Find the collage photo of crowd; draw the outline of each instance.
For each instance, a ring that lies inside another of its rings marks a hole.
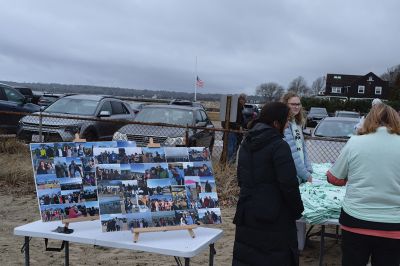
[[[99,211],[95,173],[95,162],[93,158],[93,147],[118,147],[121,143],[113,141],[114,142],[92,142],[80,143],[76,142],[56,143],[33,143],[30,145],[33,169],[41,216],[43,222],[90,216],[99,216]],[[127,143],[122,144],[127,146]]]
[[[139,228],[201,224],[221,224],[221,215],[214,176],[211,163],[209,149],[200,147],[163,147],[159,148],[139,147],[93,147],[93,157],[98,191],[100,218],[104,232],[127,230]]]

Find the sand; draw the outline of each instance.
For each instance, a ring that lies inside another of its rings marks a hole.
[[[3,187],[0,190],[0,265],[24,265],[24,255],[20,251],[24,238],[13,235],[13,228],[40,219],[37,200],[34,192],[26,193],[22,195],[13,194],[9,188]],[[142,252],[136,252],[120,249],[116,249],[96,247],[71,243],[70,246],[70,265],[176,265],[173,257]],[[234,238],[234,231],[235,227],[232,223],[235,208],[222,208],[222,214],[223,224],[211,227],[223,229],[224,233],[224,237],[217,242],[215,247],[217,252],[214,265],[230,265],[232,257],[232,250]],[[33,238],[30,245],[31,259],[31,265],[63,265],[64,253],[52,252],[48,252],[44,251],[44,243],[43,239]],[[311,239],[310,243],[301,254],[301,265],[318,265],[319,259],[319,240],[317,236]],[[340,246],[334,239],[327,239],[325,245],[325,261],[324,265],[340,265]],[[208,265],[208,250],[206,250],[191,260],[191,265]],[[52,246],[61,246],[61,241],[50,241]],[[334,231],[332,227],[328,230]]]

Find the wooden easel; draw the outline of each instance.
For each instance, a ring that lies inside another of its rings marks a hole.
[[[137,243],[139,236],[140,233],[153,232],[162,232],[178,230],[188,230],[189,234],[192,238],[195,238],[195,234],[193,230],[194,228],[195,230],[198,226],[194,224],[194,225],[171,226],[160,227],[142,228],[135,228],[131,231],[134,235],[134,243]]]
[[[81,139],[79,135],[79,133],[75,133],[75,137],[73,141],[74,142],[86,142],[86,139]]]
[[[161,147],[160,143],[155,143],[154,144],[153,139],[151,136],[149,139],[149,142],[147,146],[149,148],[159,148]]]
[[[135,228],[131,231],[134,235],[134,242],[135,244],[138,240],[139,236],[140,233],[153,232],[162,232],[178,230],[188,230],[189,234],[192,238],[195,238],[195,234],[193,230],[194,229],[198,227],[195,223],[194,225],[170,226],[159,227],[143,228]],[[158,148],[162,146],[158,143],[154,143],[152,138],[150,138],[147,147],[150,148]]]

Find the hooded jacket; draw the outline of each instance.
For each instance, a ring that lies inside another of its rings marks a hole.
[[[304,209],[299,190],[295,167],[290,148],[278,130],[262,123],[257,123],[247,134],[240,148],[237,173],[238,181],[240,188],[240,195],[234,220],[236,231],[233,256],[233,265],[298,265],[297,246],[297,237],[295,220],[301,217],[301,213]]]

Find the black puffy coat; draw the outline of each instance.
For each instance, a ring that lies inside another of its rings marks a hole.
[[[296,177],[296,170],[289,146],[282,138],[281,134],[276,129],[262,123],[257,123],[248,133],[240,148],[239,155],[237,175],[240,188],[240,195],[234,220],[236,228],[232,265],[272,265],[276,266],[287,265],[298,265],[297,235],[295,221],[299,218],[304,209],[300,194],[298,181]]]

